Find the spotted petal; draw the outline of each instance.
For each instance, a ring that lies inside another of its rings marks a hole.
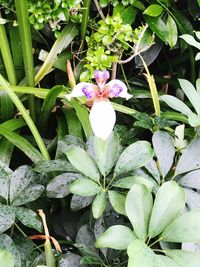
[[[88,99],[90,99],[94,97],[95,95],[94,85],[90,83],[80,82],[82,83],[77,84],[73,89],[71,93],[66,95],[66,98],[70,101],[72,97],[77,97],[84,96]]]
[[[106,101],[94,101],[93,105],[90,112],[90,120],[92,129],[95,135],[100,138],[104,140],[106,140],[112,131],[115,124],[116,119],[116,115],[114,110],[109,100],[104,100]]]
[[[127,90],[128,90],[126,85],[121,81],[116,79],[112,80],[108,83],[105,85],[108,86],[109,90],[109,97],[121,97],[126,99],[127,100],[131,98],[133,96],[129,94],[128,95]]]

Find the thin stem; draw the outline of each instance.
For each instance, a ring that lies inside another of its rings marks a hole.
[[[124,69],[122,65],[120,63],[120,65],[124,79],[128,89],[130,90],[131,89],[128,82]]]
[[[195,72],[195,60],[193,51],[190,45],[189,48],[189,52],[190,66],[191,80],[192,83],[195,84],[195,77],[196,79]]]
[[[18,223],[14,223],[14,225],[24,237],[27,237],[26,233],[16,224]]]
[[[39,148],[45,160],[50,160],[50,157],[42,139],[33,121],[29,115],[27,111],[18,97],[7,82],[3,77],[4,76],[0,75],[0,83],[1,85],[6,91],[12,100],[13,102],[21,113],[29,128],[32,133]]]
[[[162,240],[162,238],[160,238],[158,239],[149,245],[149,247],[151,247]]]
[[[114,80],[112,79],[116,79],[117,67],[117,62],[113,62],[112,67],[112,75],[111,79]]]
[[[22,51],[23,53],[24,65],[26,80],[27,85],[29,86],[33,86],[35,85],[34,80],[34,74],[35,76],[34,69],[34,65],[32,51],[32,42],[30,25],[29,20],[28,9],[27,0],[15,0],[15,3],[17,18],[19,26],[20,37],[23,49]],[[29,103],[29,107],[31,116],[34,121],[36,119],[34,98],[33,94],[28,96]]]
[[[94,0],[95,5],[100,16],[102,20],[105,20],[106,18],[103,13],[98,1],[99,0]]]

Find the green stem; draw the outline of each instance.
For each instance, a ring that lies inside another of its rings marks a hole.
[[[34,66],[32,50],[32,42],[30,25],[29,20],[28,9],[27,0],[15,0],[15,4],[16,8],[17,18],[19,26],[20,37],[22,45],[23,51],[22,49],[23,54],[25,73],[27,86],[33,86],[35,85],[34,78],[35,75],[34,70]],[[29,102],[29,107],[31,116],[35,122],[36,117],[35,110],[34,96],[29,94],[28,98]]]
[[[1,86],[5,89],[8,94],[17,108],[21,113],[24,119],[29,127],[42,154],[45,160],[49,160],[50,158],[50,157],[42,139],[33,121],[29,115],[27,111],[18,97],[14,92],[10,86],[7,82],[3,77],[4,76],[0,75],[0,82]]]
[[[85,38],[87,27],[89,16],[90,6],[91,4],[91,0],[84,0],[83,3],[82,19],[81,30],[81,35],[82,41],[83,43]]]
[[[195,86],[195,80],[196,82],[195,77],[195,60],[193,51],[191,46],[189,46],[189,52],[190,66],[191,80],[191,81]]]

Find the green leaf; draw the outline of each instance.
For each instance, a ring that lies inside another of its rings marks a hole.
[[[153,17],[158,17],[164,10],[162,6],[157,4],[153,4],[149,5],[144,11],[143,14]]]
[[[94,161],[88,154],[87,152],[86,152],[82,149],[78,147],[73,147],[66,152],[68,158],[70,162],[74,167],[85,175],[89,177],[93,180],[95,181],[99,181],[100,177],[98,169],[95,162]]]
[[[3,267],[14,267],[14,263],[12,255],[6,250],[1,249],[0,252],[0,266]]]
[[[72,23],[68,23],[63,29],[59,36],[52,47],[45,61],[37,74],[36,73],[35,80],[35,84],[38,84],[43,78],[46,74],[48,74],[57,58],[58,54],[59,54],[68,46],[78,33],[77,27],[73,24]]]
[[[190,45],[195,47],[200,50],[200,43],[196,41],[194,37],[192,35],[188,34],[184,34],[179,37],[181,38],[185,41]]]
[[[155,131],[152,138],[153,145],[155,152],[157,158],[159,163],[159,168],[163,178],[166,176],[170,169],[173,163],[175,153],[174,142],[173,138],[166,132],[160,131]]]
[[[187,80],[183,79],[179,79],[179,82],[182,89],[189,100],[193,106],[198,115],[200,115],[200,96],[197,92],[195,88],[192,83],[191,83]]]
[[[98,237],[95,244],[97,248],[106,248],[104,247],[120,250],[128,249],[127,248],[131,242],[135,239],[135,237],[133,233],[128,227],[121,225],[114,225],[109,228],[102,234]]]
[[[195,114],[196,113],[192,113],[188,115],[188,122],[191,126],[195,128],[199,126],[200,126],[200,117]]]
[[[192,113],[192,110],[188,108],[188,106],[182,102],[182,101],[175,97],[170,95],[164,95],[158,98],[162,101],[163,101],[173,109],[178,111],[187,116],[191,113]]]
[[[153,150],[150,143],[145,141],[138,141],[129,146],[123,151],[118,160],[114,171],[114,175],[116,176],[122,173],[125,173],[132,170],[139,168],[143,166],[149,162],[153,156]]]
[[[101,189],[99,185],[93,181],[88,179],[78,179],[70,185],[70,192],[77,195],[86,196],[92,196],[99,193]]]
[[[92,204],[92,210],[93,216],[96,220],[97,219],[102,216],[103,213],[106,207],[106,192],[102,192],[104,191],[100,192],[99,192],[95,198]]]
[[[135,20],[137,14],[137,10],[132,6],[129,5],[128,7],[123,10],[120,14],[120,16],[123,22],[123,24],[129,24],[131,25]]]
[[[200,168],[200,140],[199,138],[191,141],[189,145],[184,150],[178,162],[176,169],[175,175],[181,174],[187,172]]]
[[[42,224],[37,214],[33,211],[29,209],[22,207],[17,207],[15,210],[16,217],[20,220],[22,224],[26,226],[34,229],[41,233],[42,230]]]
[[[199,225],[200,217],[200,209],[197,209],[190,212],[186,213],[174,220],[171,224],[167,226],[163,233],[162,232],[161,237],[162,241],[173,242],[200,242],[200,223]]]
[[[5,249],[12,255],[14,262],[14,266],[17,267],[22,267],[21,256],[19,250],[18,251],[17,247],[13,241],[8,235],[4,234],[3,234],[1,235],[0,236],[0,247],[1,249]]]
[[[133,240],[129,245],[127,251],[129,258],[127,267],[153,267],[154,265],[155,255],[152,249],[151,249],[141,240]]]
[[[200,256],[199,254],[188,251],[180,250],[167,250],[166,249],[165,254],[171,258],[178,264],[181,266],[194,267],[200,267]]]
[[[25,204],[29,202],[31,202],[39,198],[43,192],[44,190],[44,186],[39,184],[33,184],[28,186],[12,201],[12,205],[15,206],[19,206]]]
[[[69,135],[76,136],[82,138],[82,126],[76,114],[74,109],[64,109],[62,110],[65,116],[67,122],[67,126]]]
[[[116,181],[111,185],[114,187],[129,189],[135,184],[142,184],[146,186],[149,190],[149,191],[153,191],[152,190],[155,185],[152,181],[142,177],[143,176],[131,176],[129,177],[123,178]]]
[[[131,189],[128,193],[126,198],[125,207],[126,213],[133,227],[134,231],[139,238],[144,240],[147,238],[149,222],[150,217],[152,208],[153,206],[153,199],[151,194],[149,190],[143,185],[133,185]]]
[[[62,160],[58,159],[58,160],[40,161],[35,164],[33,168],[33,170],[39,173],[60,172],[58,171],[67,172],[74,172],[76,171],[74,167],[67,161],[66,160]]]
[[[155,32],[155,33],[163,42],[168,43],[168,31],[166,26],[163,20],[159,17],[152,17],[145,15],[144,14],[144,18],[147,23],[152,31]]]
[[[155,261],[155,265],[153,266],[158,267],[182,267],[170,258],[162,255],[156,255]]]
[[[172,15],[171,17],[168,13],[167,24],[166,24],[168,31],[168,42],[171,48],[172,48],[176,45],[178,37],[178,33],[176,23],[172,17]]]
[[[117,213],[121,214],[126,215],[125,206],[125,196],[123,196],[123,195],[116,192],[112,190],[109,190],[108,193],[110,202],[113,208]]]
[[[114,132],[112,132],[112,133],[105,141],[98,137],[94,136],[94,149],[96,162],[100,171],[103,176],[105,176],[109,173],[113,166],[115,162],[116,157],[118,152],[119,146],[119,139],[118,135]]]
[[[39,151],[29,142],[23,137],[20,135],[14,132],[12,132],[1,126],[0,127],[0,134],[2,135],[17,147],[22,151],[34,162],[36,162],[40,160],[43,160],[43,157]]]
[[[57,96],[64,90],[64,86],[58,85],[56,86],[55,86],[50,90],[49,91],[43,103],[40,115],[39,122],[40,130],[43,131],[47,130],[47,125],[50,115],[55,103]]]
[[[60,258],[59,259],[59,267],[81,267],[80,263],[81,257],[79,255],[69,252],[65,253],[67,254],[62,254]]]
[[[193,188],[196,189],[200,190],[200,170],[196,170],[191,172],[190,172],[184,176],[179,180],[178,181],[179,184],[185,187]]]
[[[62,198],[70,194],[69,187],[72,182],[80,178],[81,178],[81,176],[80,174],[72,173],[64,173],[62,174],[57,176],[49,182],[46,189],[47,193],[47,196],[50,198]]]
[[[70,207],[72,211],[77,211],[86,207],[90,205],[92,202],[94,198],[93,196],[89,196],[85,197],[86,196],[73,195],[71,199]]]
[[[13,208],[7,205],[4,205],[0,204],[0,233],[2,233],[6,231],[8,229],[14,224],[15,218],[15,213]]]
[[[21,166],[15,170],[12,174],[10,178],[10,190],[9,194],[10,202],[12,202],[17,196],[21,194],[21,193],[30,183],[33,178],[33,172],[30,166],[24,165],[25,166]]]
[[[185,197],[184,190],[174,181],[168,181],[170,182],[165,182],[158,190],[156,196],[149,224],[149,237],[153,237],[159,234],[178,216],[183,209],[185,205]]]
[[[171,11],[172,9],[173,15],[174,17],[179,30],[182,33],[180,34],[184,34],[186,33],[191,34],[192,31],[193,33],[193,27],[189,19],[185,16],[183,12],[179,11],[175,6],[171,6]]]

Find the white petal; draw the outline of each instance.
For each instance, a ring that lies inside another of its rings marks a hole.
[[[85,96],[89,99],[92,94],[93,97],[94,92],[93,85],[90,83],[80,82],[82,83],[77,84],[73,89],[71,93],[66,95],[66,98],[70,101],[72,97],[76,97]],[[86,90],[83,89],[85,88]]]
[[[105,85],[109,86],[111,92],[111,94],[113,90],[113,95],[116,97],[121,97],[126,99],[127,100],[131,98],[133,96],[129,94],[128,95],[127,90],[128,90],[126,84],[121,81],[117,79],[113,79],[115,80],[112,80],[108,83]],[[121,90],[122,91],[118,93],[117,91],[115,95],[115,88],[116,86],[118,90],[119,87]]]
[[[95,135],[100,138],[104,140],[106,140],[112,131],[116,121],[116,115],[114,110],[109,100],[105,101],[94,101],[93,105],[90,112],[90,120],[92,129]]]

